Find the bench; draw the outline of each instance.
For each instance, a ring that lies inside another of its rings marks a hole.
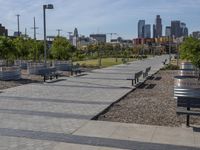
[[[75,64],[77,65],[72,65],[71,74],[72,76],[73,74],[74,72],[75,74],[75,75],[83,73],[82,72],[82,71],[79,64]]]
[[[167,59],[166,59],[162,62],[164,66],[165,64],[166,66],[167,60]]]
[[[57,70],[62,71],[67,71],[71,72],[71,74],[72,76],[75,72],[76,76],[77,74],[81,74],[82,72],[81,68],[80,70],[80,65],[78,64],[74,65],[70,63],[67,64],[67,63],[63,64],[55,64],[55,68],[56,66]]]
[[[149,73],[151,69],[151,67],[147,67],[149,68],[146,68],[145,72],[143,74],[143,78],[147,78],[149,75]]]
[[[199,98],[187,97],[177,97],[177,109],[176,111],[177,115],[186,115],[187,117],[186,125],[189,127],[190,125],[190,115],[196,116],[200,116],[200,110],[198,111],[197,109],[193,110],[195,109],[192,110],[191,108],[200,108],[200,98],[198,97]]]
[[[48,79],[52,80],[54,78],[58,79],[58,76],[62,75],[60,74],[62,73],[58,73],[56,69],[57,68],[43,68],[45,69],[40,69],[38,72],[38,74],[44,77],[44,82]]]
[[[143,75],[143,71],[138,71],[140,72],[135,73],[134,78],[127,78],[127,80],[131,80],[132,82],[132,86],[136,85],[139,81],[139,78]]]

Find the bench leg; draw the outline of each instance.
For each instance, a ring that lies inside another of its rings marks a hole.
[[[132,80],[132,86],[134,86],[134,80]]]
[[[46,81],[46,77],[44,75],[44,80],[43,78],[44,82]]]
[[[190,125],[190,115],[187,115],[187,119],[186,126],[189,127]],[[187,110],[190,111],[190,107],[187,107]]]
[[[186,126],[189,127],[190,125],[190,115],[187,115],[187,119]],[[187,103],[187,111],[190,111],[190,100],[188,100]]]

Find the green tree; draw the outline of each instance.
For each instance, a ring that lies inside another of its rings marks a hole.
[[[18,37],[14,39],[13,42],[14,45],[16,50],[17,50],[17,58],[26,60],[29,59],[29,54],[32,49],[32,44],[30,39],[26,39],[23,37]]]
[[[75,49],[74,48],[65,37],[59,37],[61,36],[57,37],[56,37],[53,42],[51,49],[51,53],[54,59],[63,60],[69,60],[72,56],[72,54]]]
[[[14,60],[15,59],[17,54],[15,50],[15,48],[13,44],[11,39],[6,37],[0,37],[0,59],[10,60]]]
[[[189,38],[186,38],[184,42],[181,44],[180,51],[181,58],[184,59],[191,61],[196,67],[200,68],[200,40],[196,39],[192,37],[187,37]]]

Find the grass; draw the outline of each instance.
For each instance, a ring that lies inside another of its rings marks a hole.
[[[102,58],[102,66],[100,67],[104,67],[103,68],[115,65],[122,64],[123,62],[122,63],[122,58],[118,58],[118,59],[117,63],[115,58]],[[80,61],[74,62],[74,64],[78,63],[82,66],[85,67],[98,68],[99,66],[99,59],[94,59],[90,60]],[[133,61],[136,59],[130,58],[129,61]]]

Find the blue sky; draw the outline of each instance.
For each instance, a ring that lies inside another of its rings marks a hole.
[[[23,33],[26,27],[29,35],[32,36],[33,30],[29,29],[33,26],[33,17],[36,17],[37,26],[39,27],[38,34],[38,38],[42,38],[43,33],[42,10],[42,5],[50,3],[54,4],[55,10],[47,10],[47,35],[56,35],[57,33],[56,29],[62,29],[62,35],[67,36],[67,31],[73,31],[76,26],[80,34],[84,35],[88,35],[91,33],[106,33],[115,32],[124,38],[133,38],[137,36],[137,23],[139,19],[145,19],[147,23],[153,24],[155,20],[156,15],[159,14],[163,20],[163,26],[170,25],[170,20],[181,20],[187,24],[190,33],[196,30],[200,30],[200,0],[0,0],[0,12],[1,16],[0,19],[0,23],[7,27],[10,35],[17,30],[17,23],[16,14],[20,14],[20,28]]]

